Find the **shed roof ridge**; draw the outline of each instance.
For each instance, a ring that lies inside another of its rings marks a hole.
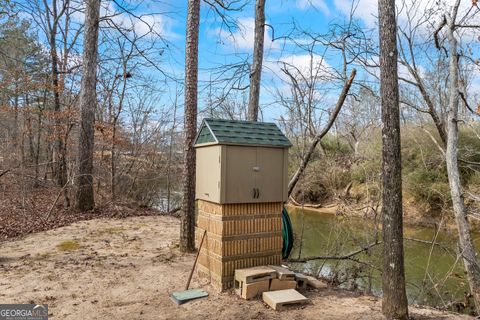
[[[204,118],[195,141],[195,145],[220,144],[252,145],[278,147],[290,147],[291,143],[276,124],[272,122],[260,122],[244,120],[214,119],[216,118]],[[207,129],[208,133],[204,130]]]
[[[250,120],[234,120],[228,119],[210,118],[204,118],[204,121],[213,121],[228,122],[239,123],[258,124],[268,124],[272,125],[277,126],[274,122],[254,121]]]

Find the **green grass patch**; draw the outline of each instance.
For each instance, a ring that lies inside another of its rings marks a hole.
[[[70,251],[78,249],[80,246],[79,242],[75,240],[66,240],[57,245],[57,249],[60,251]]]

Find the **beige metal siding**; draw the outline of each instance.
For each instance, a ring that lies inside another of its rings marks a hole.
[[[220,192],[220,202],[218,203],[226,203],[226,196],[227,168],[227,146],[222,144],[221,149],[221,171]]]
[[[218,203],[254,203],[287,201],[287,187],[288,179],[287,172],[288,150],[284,148],[262,147],[254,146],[211,145],[197,148],[196,181],[196,198]],[[259,193],[258,199],[253,197],[254,189],[258,189]]]
[[[221,202],[221,193],[220,189],[221,183],[221,152],[222,146],[218,145],[213,146],[196,148],[196,198],[219,203]]]
[[[226,146],[225,151],[226,151],[225,164],[224,164],[226,172],[225,183],[225,203],[238,203],[255,202],[253,196],[253,190],[255,186],[255,173],[253,169],[256,165],[256,147],[232,146]]]
[[[278,148],[273,148],[257,147],[257,166],[259,170],[256,174],[256,187],[258,188],[259,192],[258,202],[278,202],[283,201],[284,177],[284,149]]]

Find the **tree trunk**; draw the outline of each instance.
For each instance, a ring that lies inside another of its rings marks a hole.
[[[50,58],[51,62],[51,78],[53,90],[55,119],[54,120],[54,141],[53,158],[54,162],[53,167],[53,173],[57,183],[59,186],[63,187],[66,182],[67,177],[66,170],[66,160],[63,156],[63,142],[61,138],[61,128],[62,126],[60,113],[61,111],[58,62],[58,56],[56,46],[56,39],[58,31],[58,21],[57,2],[53,0],[51,5],[52,19],[51,28],[49,32]]]
[[[28,139],[29,151],[29,156],[28,158],[29,162],[33,162],[34,156],[34,135],[32,126],[32,110],[30,106],[29,97],[28,93],[26,93],[25,96],[25,106],[27,110],[26,114],[25,119],[27,126]]]
[[[323,130],[318,134],[315,137],[306,154],[304,155],[299,167],[290,181],[288,185],[288,191],[287,193],[289,197],[294,189],[301,176],[305,170],[317,146],[320,142],[323,137],[327,134],[334,123],[342,107],[347,96],[354,79],[356,75],[356,69],[353,69],[349,78],[345,84],[338,100],[335,108],[331,115],[327,124]]]
[[[382,308],[383,313],[387,319],[408,319],[408,303],[406,295],[404,267],[403,236],[401,160],[400,137],[400,123],[397,57],[395,8],[395,0],[379,0],[379,26],[381,85],[380,89],[382,113],[382,145],[382,188],[383,242],[383,261],[382,284],[383,293]]]
[[[458,164],[458,118],[459,96],[459,89],[458,85],[459,79],[457,43],[455,36],[455,23],[453,18],[453,21],[449,21],[447,33],[450,54],[449,67],[449,106],[447,124],[447,145],[445,157],[454,213],[458,231],[458,237],[460,253],[464,264],[471,292],[475,302],[477,313],[480,313],[480,268],[478,264],[476,254],[471,235],[470,225],[467,216],[467,211],[465,206]]]
[[[17,81],[16,80],[15,85],[14,94],[15,94],[14,101],[14,118],[13,133],[12,138],[13,152],[15,155],[15,160],[17,160],[18,148],[18,135],[19,119],[18,118],[19,110],[18,87]]]
[[[198,74],[198,42],[199,30],[200,0],[188,0],[188,8],[186,41],[185,74],[185,111],[184,128],[185,132],[184,145],[183,193],[183,212],[181,220],[180,249],[185,252],[191,252],[195,250],[195,243],[194,238],[195,228],[195,173],[196,159],[195,150],[193,145],[197,129],[197,96]]]
[[[39,162],[41,146],[42,121],[42,117],[43,109],[39,108],[38,112],[37,121],[37,125],[36,140],[37,142],[35,151],[34,156],[35,172],[35,176],[34,187],[38,187],[39,171]]]
[[[112,124],[112,133],[111,156],[111,198],[113,202],[116,200],[116,156],[117,152],[116,147],[117,127],[119,118],[122,111],[124,98],[126,93],[127,75],[126,77],[127,71],[127,63],[125,60],[123,63],[123,74],[122,89],[119,101],[118,102],[118,109],[115,111],[112,105],[111,109],[111,114],[113,115]],[[113,93],[113,85],[112,87],[112,95]]]
[[[93,169],[94,141],[95,108],[96,104],[96,72],[98,49],[98,38],[99,22],[100,0],[88,0],[87,3],[85,17],[85,30],[83,60],[83,73],[81,85],[80,102],[81,115],[79,133],[78,155],[77,164],[78,168],[77,181],[76,206],[79,210],[84,211],[94,209]]]
[[[172,126],[170,131],[169,144],[168,158],[167,165],[166,181],[167,197],[167,206],[166,213],[170,212],[171,202],[171,168],[173,152],[174,134],[176,126],[176,120],[178,97],[178,90],[176,90],[176,93],[174,102],[173,117]]]
[[[254,48],[252,69],[250,75],[250,87],[249,96],[248,117],[250,121],[258,121],[259,103],[260,93],[261,75],[263,58],[264,44],[265,20],[265,0],[256,0],[255,9],[255,23]]]
[[[110,162],[111,168],[111,198],[112,202],[115,202],[116,198],[116,187],[115,189],[116,183],[115,184],[116,179],[116,141],[115,143],[116,138],[116,134],[117,128],[116,126],[117,124],[115,120],[112,127],[112,133],[111,154],[111,164]]]

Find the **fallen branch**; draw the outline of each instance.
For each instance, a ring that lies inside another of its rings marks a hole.
[[[445,244],[433,241],[424,240],[415,238],[404,237],[404,240],[415,242],[422,243],[430,245],[438,246],[439,247],[448,253],[455,255],[455,253],[446,245]]]
[[[59,199],[61,195],[66,189],[67,185],[72,181],[72,178],[71,178],[67,180],[67,181],[62,188],[61,188],[56,197],[48,212],[47,213],[44,218],[45,221],[49,221],[48,220],[52,214],[53,210]]]
[[[477,195],[470,192],[466,192],[464,193],[468,196],[467,197],[475,201],[480,201],[480,196]]]
[[[313,256],[296,259],[287,259],[286,262],[294,262],[305,263],[309,261],[316,260],[351,260],[354,256],[367,251],[383,242],[379,241],[370,244],[367,246],[347,254],[342,256]]]
[[[348,94],[354,79],[356,75],[356,69],[353,69],[351,73],[349,78],[345,84],[340,95],[335,108],[330,116],[329,120],[327,124],[320,133],[316,135],[306,154],[303,158],[299,167],[290,181],[288,185],[288,196],[291,195],[293,190],[301,176],[305,170],[316,147],[323,137],[328,133],[330,129],[333,125],[341,109]]]

